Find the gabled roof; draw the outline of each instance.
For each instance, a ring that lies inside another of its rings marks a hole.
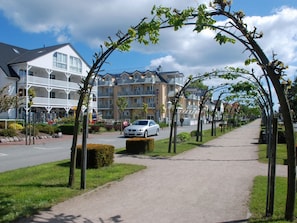
[[[19,78],[18,74],[11,68],[12,63],[13,64],[22,63],[30,61],[54,51],[67,45],[69,45],[80,57],[85,63],[89,66],[86,62],[72,46],[68,43],[62,44],[46,47],[30,50],[15,46],[3,43],[0,43],[0,67],[5,73],[8,77],[14,77]]]
[[[43,56],[49,53],[67,45],[69,44],[59,44],[61,45],[49,46],[51,47],[46,47],[30,50],[28,50],[22,54],[17,57],[16,56],[13,60],[9,61],[9,64],[21,63],[30,61],[42,56]]]
[[[28,50],[18,47],[2,43],[0,43],[0,68],[5,72],[8,77],[18,77],[18,75],[14,72],[9,72],[12,70],[9,66],[9,62],[23,54],[27,52]]]

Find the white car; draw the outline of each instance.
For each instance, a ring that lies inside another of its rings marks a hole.
[[[154,120],[148,120],[145,119],[141,120],[137,120],[135,121],[129,126],[124,129],[124,137],[143,137],[145,138],[149,136],[155,135],[159,135],[160,127]]]

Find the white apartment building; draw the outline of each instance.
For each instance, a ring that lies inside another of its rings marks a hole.
[[[30,50],[15,46],[9,45],[4,43],[0,43],[0,87],[8,85],[10,95],[19,95],[22,100],[18,104],[15,109],[11,109],[7,112],[0,114],[0,118],[25,118],[29,110],[34,113],[37,121],[45,121],[53,120],[60,117],[64,117],[75,112],[79,97],[78,92],[82,79],[87,76],[90,67],[73,47],[69,44],[64,44]],[[98,87],[94,86],[92,92],[91,100],[89,104],[89,111],[93,112],[97,112],[97,106],[96,97]],[[34,98],[29,98],[29,89],[33,90],[35,94]],[[32,104],[31,108],[28,106],[30,99],[32,100]]]

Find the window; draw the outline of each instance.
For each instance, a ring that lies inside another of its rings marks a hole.
[[[82,73],[82,63],[80,59],[72,56],[70,56],[70,71],[72,71],[78,73]]]
[[[55,92],[50,92],[50,98],[55,98],[56,96],[55,97]]]
[[[53,59],[53,65],[54,67],[62,69],[67,70],[67,55],[62,53],[56,52],[55,54],[54,52]]]
[[[50,74],[50,79],[55,79],[55,75],[54,74]]]

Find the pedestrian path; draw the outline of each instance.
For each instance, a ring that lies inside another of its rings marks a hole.
[[[248,201],[253,182],[254,176],[267,174],[267,165],[258,163],[257,146],[260,124],[260,120],[248,124],[194,149],[178,155],[169,159],[157,159],[116,155],[115,162],[140,164],[147,165],[146,169],[126,177],[122,181],[113,182],[104,186],[56,205],[49,210],[41,212],[28,222],[74,222],[107,223],[116,222],[139,223],[171,223],[175,222],[182,223],[191,223],[246,222],[249,216]],[[277,168],[277,174],[286,175],[286,167]]]

